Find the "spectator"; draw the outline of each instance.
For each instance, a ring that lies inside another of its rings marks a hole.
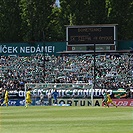
[[[0,63],[1,67],[0,72],[0,76],[1,80],[0,81],[0,85],[3,89],[8,88],[9,90],[18,89],[24,90],[24,87],[25,83],[46,83],[44,82],[53,83],[92,83],[94,79],[94,58],[92,54],[79,55],[65,56],[64,54],[61,58],[61,56],[46,56],[39,54],[35,55],[33,55],[29,57],[19,57],[1,56],[0,59]],[[94,87],[101,89],[107,89],[114,88],[116,89],[121,88],[126,89],[129,82],[132,78],[132,67],[131,63],[132,55],[122,54],[120,55],[96,55],[96,63],[95,70],[96,82],[95,80],[96,86]],[[45,64],[44,62],[45,59]]]

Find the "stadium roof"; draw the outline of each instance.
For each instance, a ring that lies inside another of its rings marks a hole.
[[[103,51],[96,51],[95,52],[95,53],[100,53],[98,54],[103,53],[109,53],[107,54],[113,53],[117,54],[118,53],[132,53],[132,51],[130,50],[105,50]],[[58,52],[56,53],[63,54],[93,54],[94,52],[95,51],[92,51],[60,51],[62,52]]]

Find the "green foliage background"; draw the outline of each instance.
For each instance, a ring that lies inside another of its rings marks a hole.
[[[64,41],[66,32],[65,31],[65,25],[79,25],[102,24],[118,24],[118,40],[129,40],[133,39],[132,34],[133,36],[133,30],[132,26],[133,22],[133,1],[131,0],[75,0],[60,0],[60,9],[54,5],[55,0],[1,0],[0,3],[0,42],[12,42],[35,41],[43,41],[45,38],[45,41]]]

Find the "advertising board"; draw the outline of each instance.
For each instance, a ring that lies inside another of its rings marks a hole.
[[[92,106],[92,104],[91,99],[75,99],[71,98],[73,99],[59,99],[57,100],[57,104],[60,104],[58,105],[63,104],[69,104],[71,106]],[[96,106],[102,106],[102,99],[94,99],[93,101],[93,105]],[[54,103],[54,99],[52,99],[52,103]]]
[[[118,106],[129,106],[133,107],[133,99],[113,99],[113,102]],[[109,106],[112,106],[110,103]]]

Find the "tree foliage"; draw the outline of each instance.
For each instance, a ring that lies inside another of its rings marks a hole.
[[[118,24],[118,38],[122,40],[128,39],[132,39],[133,30],[132,26],[133,22],[133,4],[132,0],[122,0],[118,1],[114,0],[77,0],[76,1],[70,0],[60,0],[60,7],[56,7],[55,0],[0,0],[0,35],[1,33],[0,40],[1,42],[5,42],[40,41],[64,41],[66,32],[65,31],[65,25],[79,25],[102,24]]]
[[[132,1],[131,3],[132,0],[125,0],[127,1],[123,0],[119,1],[114,0],[110,0],[110,10],[111,8],[109,15],[109,23],[113,23],[118,24],[118,32],[119,30],[118,34],[119,32],[118,36],[119,34],[119,39],[125,40],[129,39],[133,39],[130,34],[131,32],[131,27],[129,27],[133,24],[131,24],[133,21],[131,21],[132,17],[131,19],[133,12],[131,10],[132,6],[131,8],[132,3],[131,5]]]
[[[19,6],[20,2],[20,0],[1,0],[0,3],[0,19],[1,17],[0,22],[0,36],[1,34],[0,39],[2,41],[7,41],[5,42],[12,41],[21,41],[22,39],[21,22],[22,24],[21,15],[21,10]]]

